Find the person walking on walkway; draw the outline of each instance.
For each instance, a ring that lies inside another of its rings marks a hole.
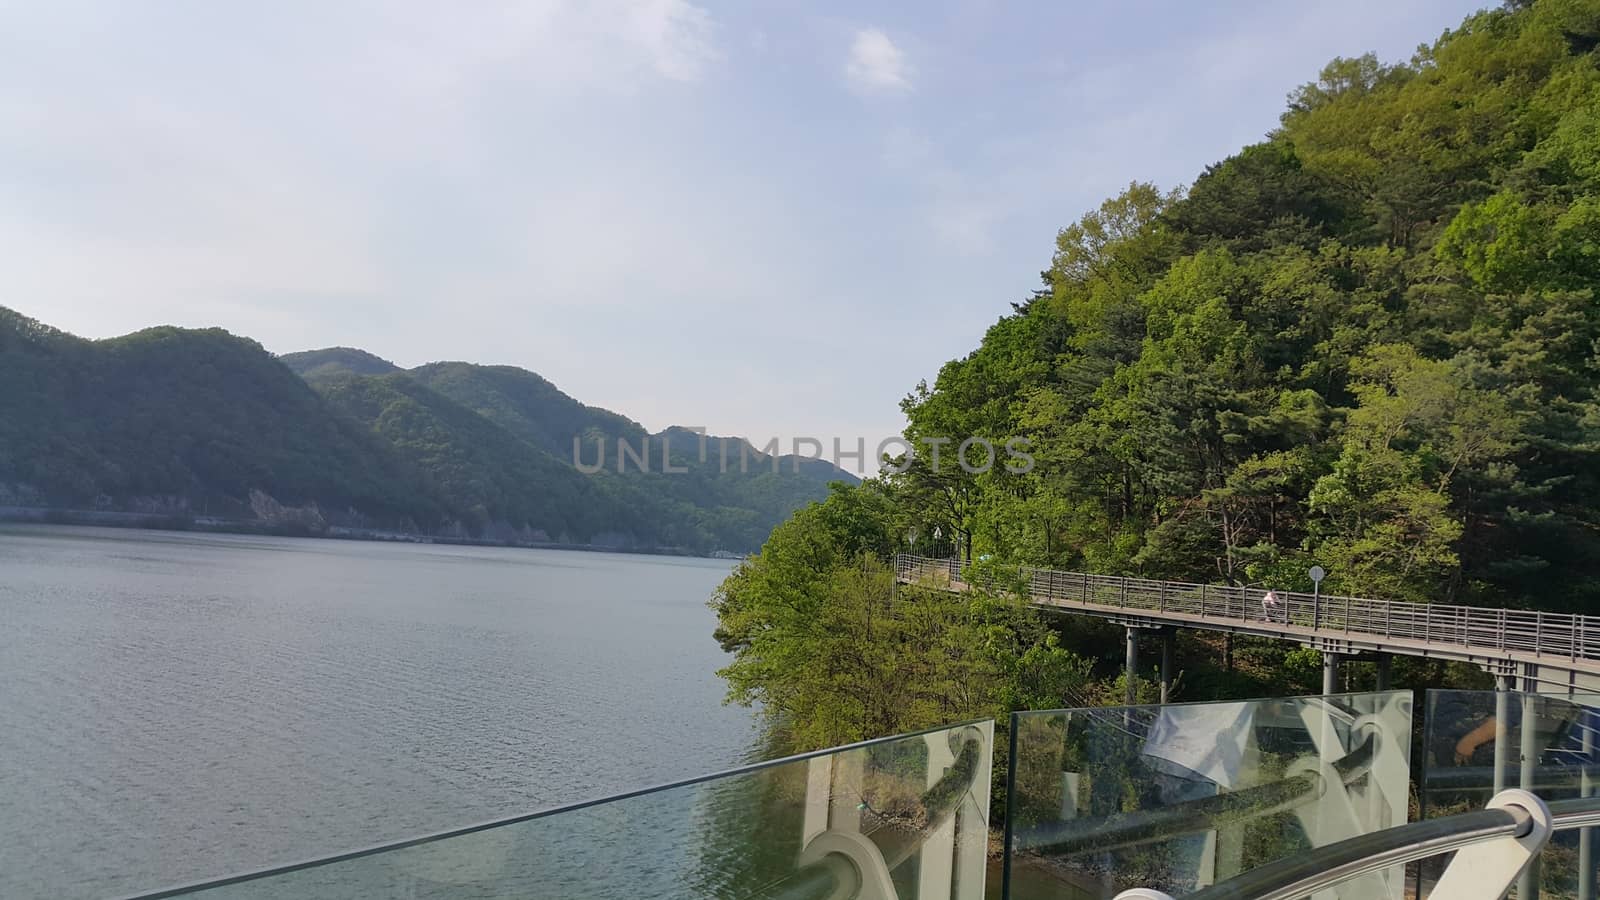
[[[1270,590],[1264,595],[1262,601],[1263,617],[1267,622],[1286,621],[1286,615],[1279,616],[1283,611],[1282,606],[1275,592]]]

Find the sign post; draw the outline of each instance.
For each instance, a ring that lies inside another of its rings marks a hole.
[[[1326,574],[1325,570],[1320,566],[1314,566],[1307,572],[1314,584],[1313,595],[1313,628],[1320,628],[1320,585]]]

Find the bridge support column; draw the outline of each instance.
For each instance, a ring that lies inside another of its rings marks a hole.
[[[1507,769],[1509,733],[1508,728],[1511,679],[1509,675],[1496,675],[1494,759],[1493,764],[1493,785],[1496,793],[1505,788]]]
[[[1594,860],[1594,827],[1579,829],[1578,881],[1578,900],[1595,900],[1596,875]],[[1583,763],[1580,776],[1580,797],[1590,797],[1594,795],[1594,781],[1591,770],[1595,747],[1593,721],[1586,709],[1579,721],[1582,728],[1582,739]]]
[[[1375,690],[1380,692],[1390,690],[1391,678],[1391,666],[1392,656],[1387,653],[1381,653],[1377,655],[1376,663]]]
[[[1132,707],[1137,701],[1136,687],[1137,679],[1138,651],[1137,640],[1138,628],[1126,627],[1126,657],[1125,662],[1126,704]]]
[[[1173,628],[1162,629],[1161,636],[1161,653],[1159,677],[1160,681],[1160,703],[1165,704],[1169,702],[1173,663],[1173,645],[1175,637]]]
[[[1323,651],[1323,695],[1329,695],[1338,693],[1338,678],[1340,662],[1340,655],[1333,652]]]
[[[1536,697],[1534,693],[1535,685],[1530,677],[1523,686],[1521,699],[1519,788],[1533,794],[1535,788],[1535,777],[1539,753],[1536,738]],[[1537,900],[1539,893],[1539,856],[1535,854],[1519,877],[1517,884],[1517,900]]]

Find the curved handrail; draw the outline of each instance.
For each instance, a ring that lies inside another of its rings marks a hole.
[[[1516,806],[1468,812],[1437,819],[1424,820],[1358,836],[1270,863],[1185,896],[1184,900],[1297,900],[1356,876],[1500,838],[1525,836],[1535,826],[1532,815]],[[1551,830],[1566,830],[1600,825],[1600,797],[1550,802]]]
[[[1514,807],[1473,811],[1439,819],[1430,819],[1365,834],[1270,863],[1184,896],[1189,900],[1295,900],[1359,875],[1499,838],[1521,836],[1534,826],[1531,815]]]

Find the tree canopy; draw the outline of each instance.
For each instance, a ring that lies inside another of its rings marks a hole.
[[[1316,80],[1292,92],[1280,127],[1264,141],[1206,169],[1186,191],[1168,192],[1139,182],[1061,231],[1044,287],[993,326],[973,354],[950,363],[906,399],[907,437],[1028,437],[1038,464],[1027,474],[906,471],[895,476],[921,534],[956,535],[963,553],[1095,571],[1303,587],[1308,565],[1323,564],[1333,591],[1407,599],[1591,609],[1600,595],[1600,306],[1594,293],[1600,270],[1600,7],[1594,0],[1542,0],[1476,14],[1404,63],[1386,64],[1371,56],[1331,61]]]
[[[899,549],[1001,570],[1013,563],[1163,578],[1308,590],[1311,564],[1327,569],[1326,591],[1385,598],[1594,611],[1600,598],[1600,42],[1600,0],[1541,0],[1478,13],[1403,63],[1338,58],[1291,95],[1278,129],[1174,191],[1138,182],[1062,229],[1041,289],[1012,305],[974,349],[905,396],[906,441],[920,452],[886,461],[885,475],[800,511],[725,582],[715,599],[732,699],[763,704],[807,746],[924,725],[1013,705],[1070,706],[1109,692],[1079,659],[1103,656],[1092,622],[1058,634],[998,597],[894,587],[881,562]],[[1245,647],[1263,658],[1253,690],[1304,689],[1315,674],[1300,653]],[[949,451],[971,437],[998,447],[1023,438],[1031,466],[960,467]],[[1233,655],[1194,674],[1213,695],[1234,692]]]

